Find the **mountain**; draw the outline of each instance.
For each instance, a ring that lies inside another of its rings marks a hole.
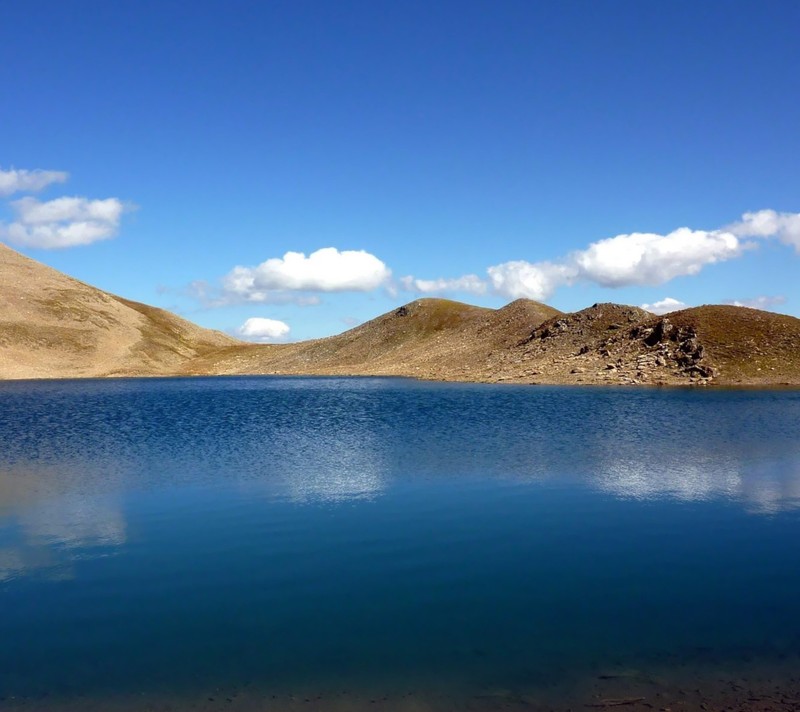
[[[447,380],[490,380],[492,355],[504,351],[528,336],[532,329],[560,312],[543,304],[528,300],[519,300],[497,310],[473,306],[449,300],[428,298],[417,300],[336,336],[284,345],[238,345],[186,364],[186,373],[253,374],[258,373],[400,375]]]
[[[567,314],[533,301],[521,299],[495,311],[441,299],[420,299],[335,337],[283,345],[236,345],[186,363],[185,374],[250,374],[267,373],[300,374],[402,375],[441,380],[566,384],[739,385],[800,385],[800,320],[789,316],[734,306],[703,306],[658,316],[637,307],[605,303]]]
[[[118,297],[85,284],[19,254],[0,244],[0,378],[51,378],[140,375],[301,374],[409,376],[436,380],[569,384],[607,384],[800,386],[800,318],[734,306],[702,306],[658,316],[638,308],[616,304],[598,304],[574,313],[564,313],[535,301],[520,299],[500,309],[487,309],[444,299],[421,298],[336,336],[288,344],[250,344],[197,326],[166,311]]]
[[[237,342],[222,333],[201,328],[166,311],[121,298],[83,283],[22,255],[0,243],[0,378],[59,378],[128,375],[152,375],[175,371],[188,360]]]
[[[596,304],[581,311],[550,319],[533,330],[527,339],[507,351],[496,366],[498,377],[516,379],[520,364],[530,365],[532,375],[547,383],[684,384],[751,385],[800,385],[800,318],[742,307],[726,306],[702,306],[657,316],[638,308],[614,304]]]

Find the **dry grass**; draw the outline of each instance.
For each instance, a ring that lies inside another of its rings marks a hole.
[[[704,306],[673,313],[669,317],[677,325],[693,326],[696,330],[699,339],[707,348],[709,361],[719,366],[721,379],[726,382],[756,385],[762,383],[800,383],[800,320],[794,317],[742,307],[726,306]]]
[[[329,338],[284,345],[240,345],[191,362],[187,366],[188,373],[262,373],[380,375],[399,375],[448,380],[474,380],[474,374],[483,371],[493,354],[526,337],[534,327],[558,311],[529,300],[521,300],[499,310],[486,309],[444,299],[420,299],[341,334]]]

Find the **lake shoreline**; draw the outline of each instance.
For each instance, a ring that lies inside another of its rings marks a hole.
[[[403,380],[436,384],[495,385],[583,388],[652,389],[704,390],[717,391],[738,390],[747,391],[787,391],[800,390],[800,381],[794,382],[777,380],[749,381],[731,381],[706,379],[698,380],[675,379],[669,380],[630,382],[599,378],[595,380],[538,379],[502,377],[494,378],[442,378],[394,373],[339,373],[305,372],[225,373],[195,373],[176,372],[155,374],[143,373],[115,374],[96,376],[53,376],[6,378],[0,379],[0,384],[107,381],[128,380],[159,380],[182,379],[189,380],[239,378],[346,379],[380,379]]]

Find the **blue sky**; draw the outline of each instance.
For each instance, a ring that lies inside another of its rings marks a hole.
[[[600,301],[654,305],[668,297],[688,305],[740,301],[800,316],[800,129],[799,3],[791,2],[427,2],[373,0],[325,2],[73,2],[3,3],[0,11],[0,239],[38,260],[119,295],[172,309],[205,326],[236,331],[251,317],[283,321],[291,330],[252,321],[248,337],[299,339],[331,334],[421,296],[444,296],[496,308],[520,295],[537,298],[566,311]]]

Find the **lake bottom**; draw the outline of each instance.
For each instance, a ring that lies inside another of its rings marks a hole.
[[[0,710],[39,710],[43,712],[242,712],[359,712],[370,710],[389,712],[488,712],[496,710],[527,712],[574,712],[578,710],[622,709],[631,712],[696,712],[794,712],[800,708],[800,655],[782,655],[780,660],[755,660],[746,654],[739,658],[714,663],[703,651],[697,657],[651,665],[646,668],[609,666],[580,676],[564,673],[561,679],[513,688],[496,687],[458,691],[429,687],[424,690],[406,687],[399,681],[388,687],[353,689],[346,685],[325,688],[309,687],[289,690],[279,684],[272,691],[257,683],[226,687],[203,686],[181,695],[173,691],[100,695],[89,694],[16,696],[0,699]]]

